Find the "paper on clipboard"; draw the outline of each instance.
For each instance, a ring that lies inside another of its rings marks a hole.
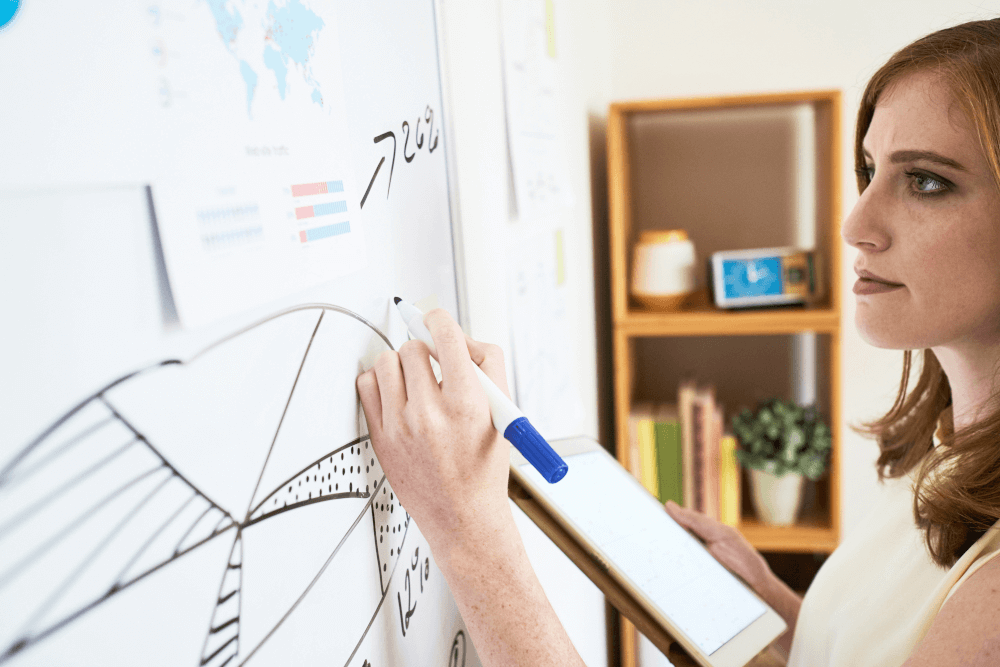
[[[655,499],[596,442],[583,436],[551,442],[570,467],[568,475],[557,484],[545,483],[521,455],[512,449],[508,495],[604,593],[609,601],[670,659],[706,667],[742,667],[787,630],[787,622],[715,559],[696,538],[674,522]]]

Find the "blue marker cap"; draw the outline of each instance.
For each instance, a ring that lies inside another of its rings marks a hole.
[[[551,483],[556,483],[566,475],[568,467],[564,461],[530,423],[526,417],[520,417],[511,422],[503,433],[504,437],[513,444],[518,451],[535,467],[545,480]]]

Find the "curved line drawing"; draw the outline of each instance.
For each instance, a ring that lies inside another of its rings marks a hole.
[[[467,642],[464,631],[460,629],[456,634],[449,654],[449,658],[448,667],[465,667],[467,652]]]
[[[332,449],[256,499],[314,342],[328,312],[353,318],[376,334],[389,349],[395,349],[385,334],[367,319],[343,307],[313,302],[282,310],[219,339],[184,360],[170,359],[136,370],[109,383],[67,411],[15,455],[0,472],[0,509],[6,501],[13,516],[0,515],[0,552],[14,543],[17,530],[36,522],[52,534],[5,569],[0,561],[0,606],[6,589],[35,561],[45,557],[63,541],[87,531],[79,530],[97,512],[115,510],[118,517],[108,533],[97,536],[97,543],[68,564],[62,584],[38,599],[34,609],[25,609],[23,627],[6,646],[0,633],[0,665],[7,663],[117,595],[226,533],[235,531],[200,654],[198,665],[246,664],[291,615],[328,568],[366,514],[371,513],[374,539],[381,591],[377,608],[347,662],[351,661],[385,601],[409,525],[409,516],[393,516],[398,504],[370,448],[367,433]],[[319,311],[242,519],[237,517],[184,476],[108,397],[113,389],[121,390],[129,381],[169,366],[189,366],[223,345],[275,319],[301,311]],[[240,628],[243,610],[244,533],[263,522],[308,505],[352,498],[366,502],[329,556],[294,601],[248,653],[242,656]],[[131,530],[136,546],[125,555],[110,585],[70,609],[51,617],[61,598],[108,550],[114,539]],[[96,475],[108,473],[114,466],[130,475],[88,509],[66,523],[52,525],[41,519],[54,505]],[[54,490],[21,508],[11,501],[71,454],[85,459],[87,464]],[[135,521],[149,502],[167,489],[182,498],[158,522]],[[77,416],[97,411],[102,417],[56,443]],[[119,430],[130,436],[113,447],[101,444]],[[169,539],[171,547],[157,551],[157,543],[179,530],[180,536]],[[132,571],[145,557],[147,561],[137,573]]]

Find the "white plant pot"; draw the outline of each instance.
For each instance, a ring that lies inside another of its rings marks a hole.
[[[805,479],[803,475],[796,473],[787,473],[779,477],[769,472],[749,468],[750,477],[752,501],[759,519],[767,524],[783,526],[792,524],[796,521],[801,503],[803,487]]]

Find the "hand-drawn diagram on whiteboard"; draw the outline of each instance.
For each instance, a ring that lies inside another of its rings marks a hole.
[[[170,359],[116,379],[67,412],[0,469],[0,663],[54,664],[46,648],[97,638],[142,664],[157,642],[167,642],[194,665],[286,664],[306,649],[325,664],[346,665],[369,657],[358,653],[369,632],[404,637],[423,606],[434,606],[429,586],[448,594],[424,544],[406,538],[415,529],[396,499],[371,448],[352,388],[361,360],[393,346],[385,335],[363,317],[338,306],[315,304],[291,308],[220,340],[186,360]],[[439,664],[465,664],[465,637],[461,630]],[[314,638],[314,631],[317,621],[329,637]]]

